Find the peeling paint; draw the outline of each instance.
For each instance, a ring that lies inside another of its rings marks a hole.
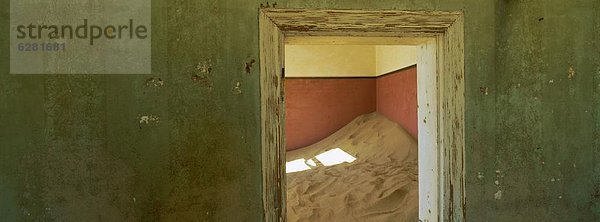
[[[194,73],[191,74],[191,80],[200,84],[210,90],[213,88],[213,83],[210,78],[210,75],[213,70],[212,60],[210,59],[209,59],[196,63]]]
[[[235,94],[239,94],[238,95],[243,93],[241,89],[241,84],[238,80],[238,82],[236,82],[236,85],[233,90]]]
[[[494,194],[494,198],[497,200],[500,200],[502,197],[502,192],[503,191],[499,190]]]
[[[275,8],[277,6],[277,2],[273,2],[271,5],[269,2],[266,2],[266,4],[261,3],[260,6],[260,8]]]
[[[499,185],[501,183],[497,180],[496,179],[494,183],[497,185]]]
[[[155,78],[153,77],[148,79],[147,78],[146,85],[147,86],[160,87],[164,86],[164,81],[160,78]]]
[[[549,80],[549,83],[552,84],[554,83],[554,80]]]
[[[256,62],[255,59],[251,59],[250,61],[245,63],[245,70],[247,74],[250,74],[251,72],[251,70],[255,62]]]
[[[203,73],[210,74],[212,71],[212,61],[209,59],[198,63],[196,66],[196,70],[197,70]]]
[[[483,172],[478,172],[477,178],[481,180],[482,178],[483,180],[484,176]]]
[[[142,123],[146,124],[155,123],[159,123],[160,121],[158,116],[154,115],[146,115],[144,116],[140,116],[139,119],[139,123],[142,124]]]
[[[574,78],[576,74],[574,69],[573,66],[570,66],[568,70],[568,77],[570,80]]]
[[[480,92],[485,95],[489,95],[489,88],[487,87],[480,87]]]

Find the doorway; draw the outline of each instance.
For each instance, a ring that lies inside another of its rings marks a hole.
[[[261,71],[260,78],[261,100],[261,130],[263,177],[263,202],[265,221],[286,221],[285,131],[284,126],[285,110],[283,93],[284,53],[286,42],[295,41],[332,42],[337,43],[342,42],[411,45],[418,45],[418,89],[419,191],[419,219],[423,221],[462,221],[464,217],[464,86],[463,17],[461,12],[380,11],[344,10],[272,9],[261,9],[259,18]]]

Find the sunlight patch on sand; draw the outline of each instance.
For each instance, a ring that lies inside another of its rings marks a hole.
[[[339,164],[344,163],[351,163],[356,160],[356,158],[339,148],[337,148],[327,151],[315,156],[316,159],[325,166],[330,166]],[[286,173],[290,173],[299,172],[312,169],[313,167],[317,167],[317,164],[312,158],[307,161],[307,160],[303,158],[301,159],[297,159],[292,161],[286,162]]]
[[[288,162],[286,162],[286,173],[290,173],[303,171],[311,169],[305,162],[307,161],[304,159],[298,159]]]
[[[326,166],[330,166],[339,164],[344,163],[350,163],[356,160],[356,158],[339,148],[335,148],[335,149],[330,150],[316,156],[315,156],[322,164]]]

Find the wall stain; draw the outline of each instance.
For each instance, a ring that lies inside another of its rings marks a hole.
[[[250,61],[245,63],[245,70],[247,74],[250,74],[251,72],[251,70],[255,62],[256,62],[255,59],[251,59]]]
[[[489,95],[489,88],[487,87],[480,87],[480,92],[485,95]]]
[[[191,78],[192,81],[197,82],[209,89],[212,89],[212,82],[208,77],[208,76],[203,75],[193,74]]]
[[[272,4],[269,4],[269,2],[266,2],[266,4],[261,3],[260,6],[260,8],[275,8],[277,6],[277,2],[273,2]]]

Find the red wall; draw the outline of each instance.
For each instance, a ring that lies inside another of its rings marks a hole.
[[[286,124],[286,149],[291,150],[307,146],[322,140],[350,122],[358,116],[376,111],[398,123],[414,137],[418,139],[417,108],[417,92],[416,65],[376,78],[285,78]]]
[[[291,150],[307,146],[317,142],[327,137],[341,128],[358,116],[376,111],[376,79],[372,78],[286,78],[285,83],[286,119],[286,146],[287,150]]]
[[[412,135],[413,137],[418,138],[417,94],[417,71],[416,66],[412,66],[381,77],[377,78],[376,83],[377,95],[377,106],[376,110],[390,119],[398,123]]]

